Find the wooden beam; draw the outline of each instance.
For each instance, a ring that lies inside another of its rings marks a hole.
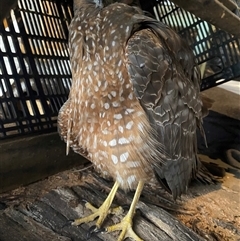
[[[240,37],[240,18],[233,13],[225,6],[219,1],[217,0],[191,0],[187,1],[183,0],[173,0],[173,2],[183,9],[188,11],[192,13],[203,20],[204,20],[227,32],[236,36],[236,37]]]
[[[81,156],[72,152],[66,157],[65,151],[66,149],[65,144],[59,137],[58,133],[52,133],[36,136],[6,140],[0,142],[0,189],[0,193],[37,181],[59,172],[87,162],[88,161]]]
[[[231,11],[234,12],[238,7],[236,3],[232,0],[219,0],[221,3]]]

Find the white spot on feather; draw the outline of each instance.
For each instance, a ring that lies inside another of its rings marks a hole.
[[[129,153],[127,152],[124,153],[120,155],[120,160],[121,162],[125,162],[128,158],[129,157]]]
[[[119,107],[121,105],[117,102],[116,101],[112,102],[113,107]]]
[[[119,68],[122,64],[122,60],[121,59],[118,63]]]
[[[128,183],[131,188],[132,185],[134,181],[135,183],[136,179],[135,175],[132,175],[128,177],[127,180]]]
[[[116,155],[111,155],[111,158],[114,164],[117,164],[118,163],[118,159]]]
[[[104,118],[106,114],[105,112],[100,112],[99,115],[100,118]]]
[[[133,93],[130,93],[128,96],[128,97],[131,101],[133,98]]]
[[[111,91],[111,95],[114,97],[116,97],[116,91]]]
[[[123,137],[119,139],[118,142],[120,144],[129,144],[130,143],[129,140]]]
[[[110,106],[109,103],[106,103],[105,102],[104,107],[106,110],[109,109]]]
[[[111,147],[116,146],[117,142],[116,143],[116,139],[114,139],[109,142],[109,146],[113,146]]]
[[[109,133],[110,132],[106,129],[102,130],[102,132],[104,135],[108,135]]]
[[[98,144],[97,140],[97,136],[95,135],[94,135],[93,146],[94,149],[98,148],[97,147],[97,142]]]
[[[133,125],[133,121],[129,121],[126,125],[126,129],[130,130],[131,129]]]
[[[122,119],[122,115],[120,114],[114,114],[114,118],[118,120]]]
[[[122,134],[124,130],[122,126],[118,126],[118,129]]]
[[[135,111],[133,110],[135,109],[129,109],[131,108],[125,110],[125,114],[129,114]]]
[[[133,162],[128,162],[128,167],[136,167],[140,166],[140,162],[138,161],[131,161]]]
[[[94,87],[95,92],[98,92],[99,90],[99,88],[96,84]]]
[[[106,147],[108,146],[107,141],[103,141],[103,145]]]
[[[121,186],[124,182],[124,181],[122,177],[120,175],[118,171],[116,173],[116,179],[120,184]]]
[[[120,81],[124,80],[122,79],[123,75],[122,77],[122,72],[119,72],[118,75],[118,79],[119,77]]]
[[[108,153],[104,151],[101,151],[101,155],[105,158],[108,158]]]
[[[94,129],[92,125],[89,130],[91,134],[92,132],[93,134]]]
[[[142,123],[140,123],[138,124],[138,128],[143,134],[144,132],[144,127]]]
[[[92,68],[92,64],[88,64],[88,69],[90,72]]]

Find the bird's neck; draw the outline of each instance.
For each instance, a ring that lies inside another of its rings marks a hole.
[[[96,8],[102,8],[102,0],[74,0],[74,11],[78,10],[79,9],[88,6],[86,5],[91,5]]]

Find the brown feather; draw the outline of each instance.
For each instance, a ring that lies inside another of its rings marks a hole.
[[[74,151],[85,156],[94,163],[97,170],[107,177],[111,176],[118,181],[123,189],[130,189],[135,188],[139,180],[149,180],[156,172],[162,181],[169,187],[175,198],[185,192],[189,182],[197,167],[196,128],[202,124],[202,117],[201,113],[202,103],[199,97],[199,73],[196,67],[192,52],[176,33],[163,24],[143,15],[140,9],[121,3],[112,4],[103,8],[97,7],[90,1],[80,0],[80,4],[75,4],[75,16],[72,21],[69,30],[69,43],[72,74],[72,85],[69,98],[59,113],[59,131],[61,136]]]

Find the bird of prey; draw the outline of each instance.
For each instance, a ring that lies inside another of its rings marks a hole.
[[[119,1],[103,0],[76,0],[74,4],[74,15],[69,28],[69,45],[72,76],[72,84],[68,99],[59,111],[58,122],[59,133],[66,143],[67,154],[70,148],[89,159],[100,174],[104,177],[110,177],[114,179],[115,183],[107,198],[98,209],[89,204],[85,205],[94,212],[89,216],[75,220],[72,224],[77,225],[97,219],[95,228],[99,230],[110,209],[111,204],[118,189],[129,190],[136,190],[132,203],[128,212],[120,223],[106,228],[107,232],[121,230],[118,241],[129,237],[137,241],[141,240],[132,229],[132,220],[138,200],[145,183],[156,176],[160,183],[172,193],[174,199],[186,192],[190,179],[197,173],[198,166],[196,132],[197,127],[201,128],[202,118],[202,102],[199,95],[199,86],[200,78],[193,54],[187,44],[171,29],[155,19],[144,15],[141,9]],[[131,4],[131,0],[125,1]]]

